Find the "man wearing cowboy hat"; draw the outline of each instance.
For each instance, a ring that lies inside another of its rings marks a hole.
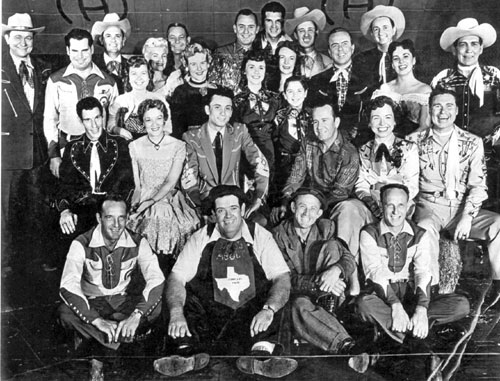
[[[362,15],[361,20],[360,29],[365,38],[376,43],[376,47],[362,52],[354,57],[354,66],[360,68],[360,77],[365,79],[365,84],[369,88],[364,94],[366,99],[370,99],[372,92],[382,84],[390,81],[394,77],[391,73],[391,66],[387,52],[390,43],[400,38],[405,29],[405,19],[403,13],[397,7],[391,6],[378,5],[371,10]]]
[[[44,198],[43,190],[46,177],[47,145],[42,129],[43,119],[44,93],[43,76],[49,69],[45,69],[40,62],[31,56],[35,34],[40,33],[45,27],[34,28],[30,15],[17,13],[8,18],[7,25],[2,24],[2,33],[8,46],[2,53],[2,117],[1,121],[2,133],[2,260],[3,270],[7,269],[9,259],[16,260],[18,265],[26,265],[24,254],[32,252],[32,247],[41,247],[43,229],[42,222],[47,213],[43,202]],[[23,247],[22,243],[29,243],[29,247]]]
[[[287,35],[292,36],[296,39],[301,47],[302,64],[301,65],[301,74],[306,77],[309,78],[331,67],[333,61],[331,58],[317,51],[315,47],[315,42],[319,32],[323,30],[326,24],[326,18],[323,12],[319,9],[315,9],[311,11],[306,7],[302,7],[295,9],[293,18],[285,21],[285,31]]]
[[[117,83],[119,94],[124,94],[124,80],[127,76],[128,67],[127,60],[121,53],[126,41],[130,37],[131,31],[131,26],[128,19],[120,20],[118,14],[114,13],[105,14],[103,21],[97,21],[93,26],[91,32],[93,38],[98,44],[104,48],[104,52],[93,55],[93,61],[99,68],[113,77]]]

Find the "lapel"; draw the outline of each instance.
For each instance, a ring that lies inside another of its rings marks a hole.
[[[208,132],[208,128],[209,128],[207,123],[202,125],[200,133],[200,143],[203,150],[205,154],[207,163],[213,175],[214,179],[218,180],[218,176],[216,162],[215,155],[210,136]],[[225,140],[223,144],[225,146]],[[224,158],[224,153],[223,156]],[[224,164],[224,159],[223,162]]]
[[[232,164],[233,158],[232,153],[234,144],[235,132],[234,127],[228,124],[226,128],[223,140],[223,155],[222,172],[221,179],[225,179],[227,174],[233,166]]]
[[[293,226],[293,219],[289,219],[285,222],[284,227],[286,240],[285,251],[283,254],[288,260],[287,262],[291,264],[293,268],[297,273],[301,274],[303,270],[302,258],[303,254],[300,242]]]
[[[42,87],[42,70],[39,66],[37,62],[34,61],[33,56],[32,58],[32,63],[34,68],[33,73],[34,84],[35,88],[35,92],[33,106],[33,113],[35,109],[36,110],[42,96],[41,92],[42,92],[43,88]]]
[[[8,52],[3,56],[7,59],[4,60],[5,70],[8,74],[8,79],[10,82],[13,90],[17,93],[18,97],[23,103],[24,107],[28,110],[31,110],[30,106],[25,93],[23,87],[20,77],[17,72],[17,68],[15,66],[11,56]],[[36,87],[35,92],[36,94]]]

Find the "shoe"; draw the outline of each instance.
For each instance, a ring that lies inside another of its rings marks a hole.
[[[427,379],[431,381],[442,381],[443,379],[441,370],[437,370],[432,378],[429,378],[433,373],[441,364],[442,360],[435,354],[431,353],[430,357],[426,360],[426,371]]]
[[[90,381],[104,381],[103,368],[103,363],[100,361],[96,359],[92,359],[91,362],[90,377]]]
[[[365,373],[370,365],[374,365],[378,360],[380,354],[376,354],[370,355],[366,352],[351,357],[348,361],[348,366],[352,369],[359,373]]]
[[[242,372],[248,374],[255,374],[264,376],[270,378],[280,378],[288,375],[295,371],[298,365],[296,360],[288,358],[274,357],[264,360],[260,360],[253,357],[239,357],[236,363],[238,369]]]
[[[167,376],[178,376],[191,371],[195,370],[199,370],[207,366],[210,358],[208,354],[204,353],[200,353],[190,357],[183,357],[176,355],[166,357],[155,360],[153,365],[155,370],[160,373]]]

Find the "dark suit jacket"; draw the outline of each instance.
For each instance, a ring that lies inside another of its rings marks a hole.
[[[374,90],[379,88],[382,83],[379,76],[379,65],[382,54],[376,47],[359,53],[353,57],[353,66],[357,68],[359,75],[363,80],[364,85],[368,87],[365,99],[370,99]],[[388,53],[385,58],[386,74],[386,81],[388,82],[396,77],[395,73],[392,68]]]
[[[2,169],[31,169],[42,165],[47,159],[47,143],[43,131],[43,117],[45,86],[42,77],[48,78],[49,68],[44,69],[42,64],[31,56],[31,61],[34,67],[33,76],[35,93],[33,111],[30,107],[19,76],[8,48],[3,50],[2,61],[2,115],[1,119],[2,137]]]
[[[77,207],[85,203],[93,197],[90,181],[90,162],[92,147],[88,138],[85,134],[69,142],[65,148],[64,154],[60,168],[60,179],[57,197],[57,205],[59,212],[69,208],[73,213]],[[98,144],[98,151],[101,168],[101,174],[96,186],[96,192],[111,193],[119,193],[128,198],[134,187],[132,167],[127,141],[120,137],[111,135],[103,131]]]
[[[128,75],[128,61],[121,55],[121,72],[119,76],[115,75],[114,73],[110,73],[107,69],[104,59],[103,53],[93,55],[93,62],[104,72],[110,75],[114,79],[117,84],[119,94],[123,94],[125,91],[124,87],[125,79]]]

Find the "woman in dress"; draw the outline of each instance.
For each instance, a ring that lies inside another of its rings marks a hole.
[[[393,42],[389,45],[388,52],[392,65],[392,67],[396,74],[397,78],[381,86],[380,89],[374,92],[372,99],[382,95],[392,98],[399,106],[402,113],[402,117],[394,133],[400,137],[404,137],[415,131],[422,131],[430,126],[430,120],[428,111],[428,101],[429,95],[432,90],[430,86],[416,79],[414,72],[414,68],[416,64],[415,48],[413,42],[408,39],[398,42]]]
[[[186,78],[186,82],[176,88],[171,99],[172,109],[172,119],[173,131],[172,136],[176,138],[181,139],[184,132],[187,132],[189,126],[198,126],[208,121],[208,116],[205,111],[204,96],[217,87],[208,83],[207,78],[208,69],[212,60],[212,57],[209,49],[196,43],[188,46],[183,53],[183,66],[188,68],[188,75]]]
[[[171,255],[175,258],[182,248],[190,234],[198,228],[199,220],[195,212],[186,202],[182,193],[177,187],[186,154],[185,144],[169,135],[165,130],[165,124],[168,118],[167,110],[164,103],[157,99],[148,99],[140,104],[138,114],[146,129],[147,135],[132,142],[129,146],[133,167],[135,189],[132,200],[132,212],[128,226],[132,231],[144,235],[155,252],[159,254]]]
[[[279,75],[273,78],[268,81],[268,87],[271,91],[282,93],[284,90],[285,81],[292,76],[300,76],[300,65],[301,59],[299,53],[300,49],[297,43],[292,41],[285,41],[278,44],[276,51],[276,56],[278,57]]]
[[[128,72],[124,82],[125,93],[118,96],[110,106],[109,111],[109,118],[107,128],[109,132],[120,136],[128,140],[135,139],[146,134],[146,130],[140,119],[137,111],[140,103],[147,99],[157,99],[163,101],[169,114],[169,105],[162,96],[152,92],[154,86],[152,81],[153,77],[153,73],[144,57],[131,57],[128,61]],[[172,125],[169,119],[165,126],[168,133],[172,132]]]
[[[154,87],[153,91],[158,93],[168,100],[177,86],[181,85],[183,81],[181,70],[175,69],[173,53],[169,51],[168,41],[163,38],[149,38],[145,43],[142,50],[144,58],[150,63],[153,69],[154,73],[153,79]]]
[[[181,23],[176,22],[168,25],[167,30],[167,38],[170,45],[170,49],[173,55],[174,61],[174,66],[175,70],[185,68],[182,58],[184,52],[186,48],[190,42],[190,37],[187,29],[185,25]]]

